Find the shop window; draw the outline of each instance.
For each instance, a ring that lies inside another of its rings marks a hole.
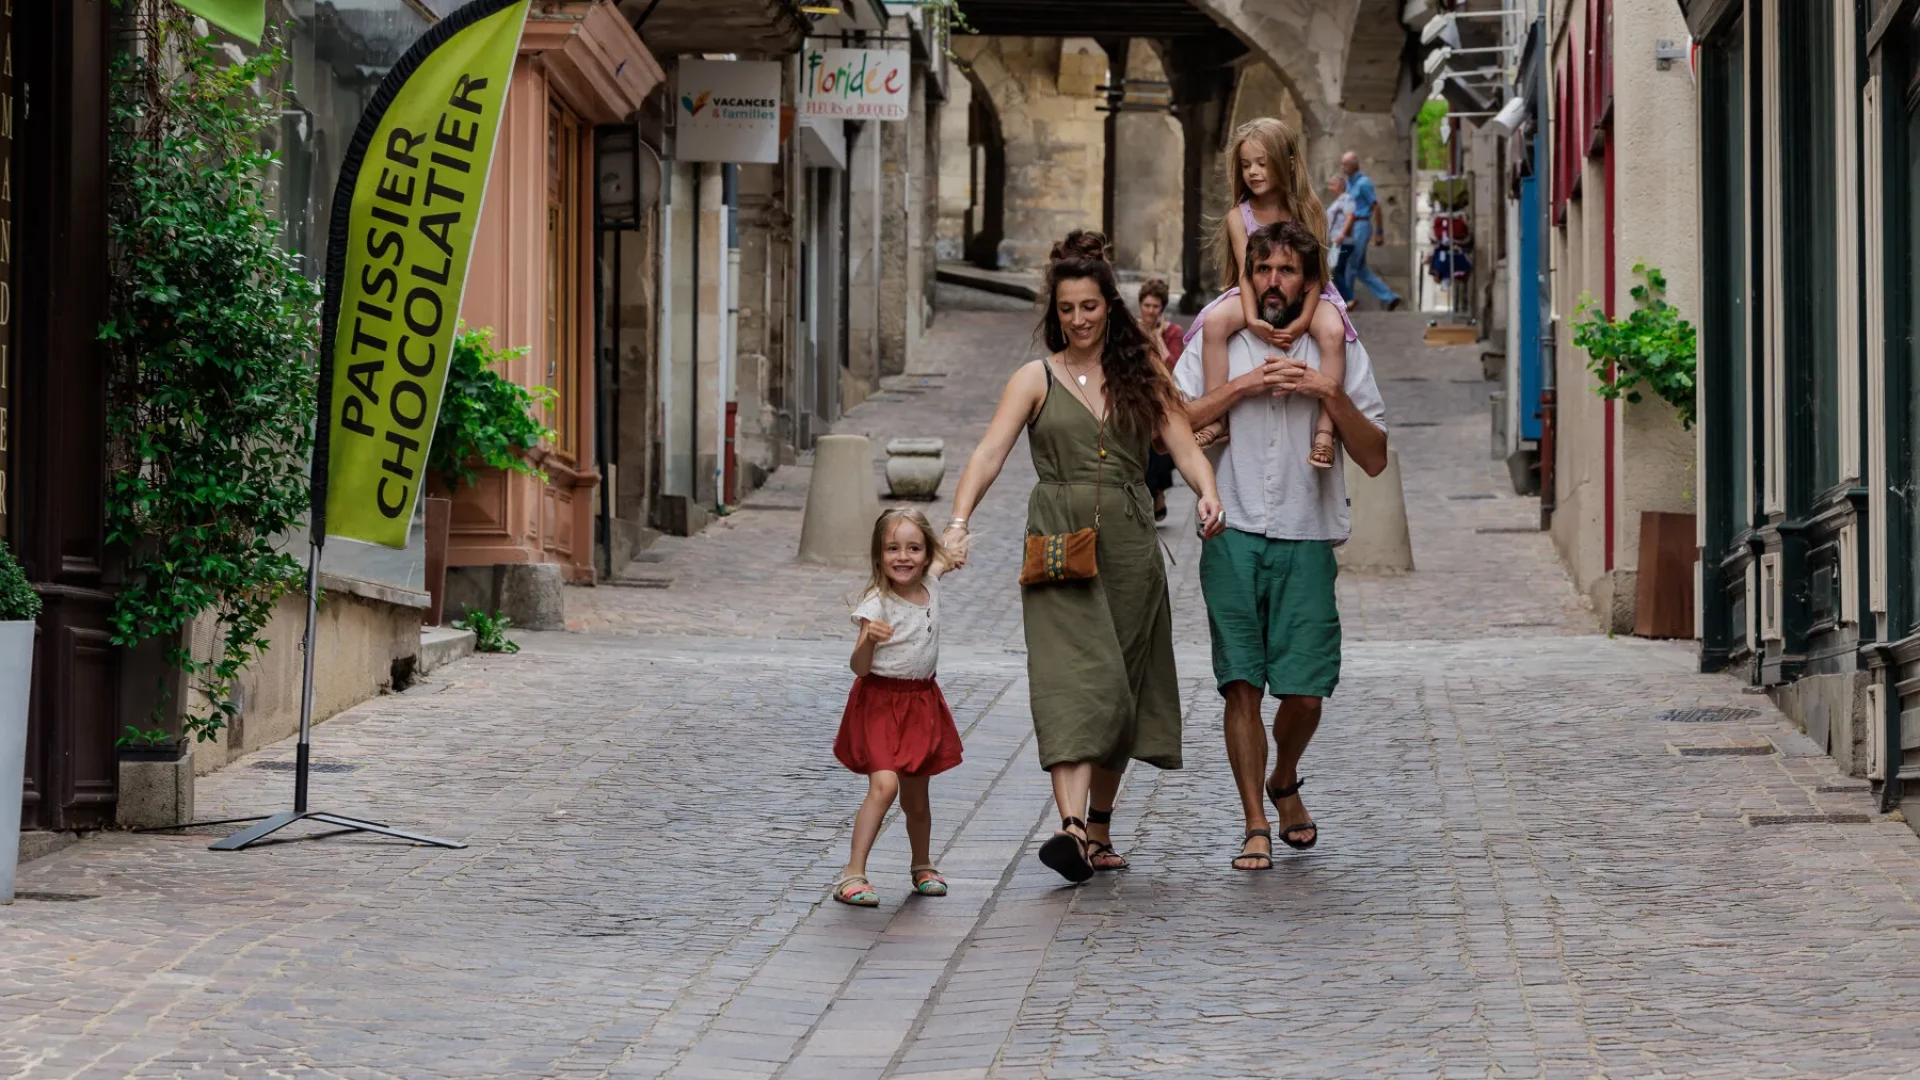
[[[1781,3],[1778,8],[1779,148],[1782,221],[1793,223],[1779,232],[1782,346],[1788,390],[1785,396],[1787,452],[1785,480],[1789,514],[1804,514],[1841,480],[1837,302],[1839,271],[1837,260],[1838,187],[1836,181],[1835,126],[1834,7],[1823,3]]]
[[[1748,276],[1747,181],[1747,119],[1744,85],[1746,72],[1744,26],[1737,26],[1701,50],[1703,234],[1705,306],[1702,360],[1709,394],[1711,472],[1719,490],[1713,494],[1713,547],[1722,551],[1750,522],[1752,513],[1750,416],[1747,401],[1752,380],[1749,340],[1751,284]]]
[[[555,433],[555,450],[570,463],[579,460],[580,368],[578,321],[580,310],[581,215],[580,168],[582,122],[565,106],[553,101],[549,106],[548,141],[548,210],[547,233],[548,278],[545,381],[556,393],[548,420]]]

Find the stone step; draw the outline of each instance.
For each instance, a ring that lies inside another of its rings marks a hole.
[[[477,636],[471,631],[445,627],[433,626],[421,628],[421,646],[415,674],[423,675],[454,661],[474,654]]]

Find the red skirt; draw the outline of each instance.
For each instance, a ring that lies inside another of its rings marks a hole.
[[[870,675],[858,678],[851,690],[834,747],[835,757],[852,772],[863,775],[889,770],[908,777],[931,776],[958,766],[962,760],[961,741],[945,698],[935,679],[909,680]]]

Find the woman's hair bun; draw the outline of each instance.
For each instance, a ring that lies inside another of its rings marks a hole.
[[[1074,230],[1062,240],[1054,244],[1050,253],[1050,261],[1073,259],[1112,263],[1111,245],[1104,233],[1094,230]]]

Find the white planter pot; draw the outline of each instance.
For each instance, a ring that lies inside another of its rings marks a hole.
[[[31,686],[35,623],[31,621],[0,621],[0,904],[10,904],[13,900],[19,843],[23,780],[27,734],[27,715]]]

